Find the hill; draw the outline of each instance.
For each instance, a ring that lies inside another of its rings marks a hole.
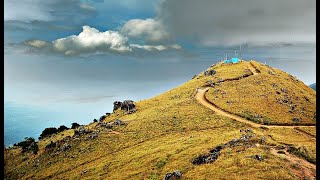
[[[316,91],[316,83],[314,83],[308,86],[310,87],[314,90]]]
[[[101,122],[94,122],[82,127],[67,130],[38,141],[39,150],[36,155],[30,152],[22,153],[19,147],[5,149],[5,178],[10,179],[34,179],[55,178],[76,179],[80,178],[93,179],[163,179],[166,174],[171,177],[180,173],[181,179],[287,179],[310,178],[315,177],[316,147],[315,136],[315,92],[296,78],[280,70],[259,63],[255,61],[243,61],[237,64],[229,64],[217,63],[182,85],[155,97],[135,103],[136,112],[130,113],[124,110],[118,109],[108,116],[101,118]],[[179,173],[171,173],[177,170]]]

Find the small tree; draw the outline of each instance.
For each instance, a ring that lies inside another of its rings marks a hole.
[[[68,130],[69,128],[63,125],[62,125],[58,128],[58,132],[61,132],[65,130]]]
[[[72,123],[71,129],[75,129],[80,126],[78,123]]]
[[[31,137],[25,137],[25,140],[20,142],[16,144],[13,145],[16,146],[22,147],[22,152],[24,152],[28,151],[29,146],[33,143],[35,143],[35,139]]]
[[[35,142],[34,142],[30,145],[29,150],[30,150],[36,155],[38,152],[39,148],[37,143]]]
[[[45,128],[45,130],[43,130],[39,138],[39,139],[43,139],[42,138],[50,136],[50,135],[58,133],[58,129],[54,127],[48,127],[50,128]]]

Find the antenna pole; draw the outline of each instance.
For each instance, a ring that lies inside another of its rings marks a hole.
[[[240,59],[242,59],[241,48],[241,43],[240,46]]]

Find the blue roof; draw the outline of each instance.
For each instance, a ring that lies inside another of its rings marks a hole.
[[[231,58],[233,59],[224,60],[224,63],[238,63],[239,62],[239,58]]]

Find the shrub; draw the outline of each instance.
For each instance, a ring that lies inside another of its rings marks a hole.
[[[97,119],[94,119],[93,122],[97,122]]]
[[[61,132],[65,130],[68,130],[69,128],[63,125],[62,125],[58,128],[58,132]]]
[[[35,139],[31,137],[26,137],[25,140],[20,142],[16,144],[13,145],[16,146],[22,147],[22,152],[27,152],[31,151],[35,154],[37,154],[39,149],[37,142],[35,142]]]
[[[78,123],[72,123],[71,129],[75,129],[80,126]]]
[[[40,139],[50,136],[50,135],[58,133],[58,129],[54,127],[48,127],[50,128],[45,128],[45,130],[43,130],[39,138]]]
[[[56,147],[57,143],[52,141],[51,140],[50,144],[46,145],[45,149],[48,150]]]
[[[99,120],[100,122],[104,120],[107,116],[106,115],[102,115]]]
[[[30,145],[29,150],[30,150],[35,154],[37,154],[39,149],[38,144],[35,142],[34,142]]]
[[[35,139],[31,137],[25,137],[25,140],[20,142],[16,144],[13,145],[16,146],[22,147],[22,151],[25,152],[27,151],[29,146],[36,141],[35,140]]]

